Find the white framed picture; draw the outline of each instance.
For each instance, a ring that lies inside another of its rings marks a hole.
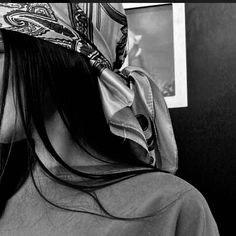
[[[160,89],[165,98],[168,108],[187,107],[188,103],[187,94],[187,82],[186,59],[186,46],[185,23],[185,3],[123,3],[127,16],[129,28],[129,45],[128,56],[125,62],[125,65],[139,66],[146,70]]]

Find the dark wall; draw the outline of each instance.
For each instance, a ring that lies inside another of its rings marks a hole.
[[[183,178],[192,184],[201,191],[207,200],[220,229],[221,235],[229,235],[230,228],[234,232],[235,211],[236,199],[236,3],[214,3],[210,4],[202,3],[190,3],[186,5],[186,27],[187,61],[188,101],[189,104],[187,108],[180,108],[170,109],[170,112],[173,124],[179,151],[179,168],[177,175]]]

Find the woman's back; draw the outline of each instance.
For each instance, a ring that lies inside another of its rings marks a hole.
[[[106,209],[115,216],[124,217],[135,217],[140,216],[155,215],[151,217],[143,219],[126,221],[122,220],[114,220],[86,213],[71,212],[59,209],[48,204],[39,195],[34,187],[30,178],[27,181],[17,194],[10,199],[5,212],[0,222],[0,235],[4,236],[8,235],[27,236],[36,235],[53,236],[78,235],[95,236],[138,235],[142,236],[151,235],[161,235],[165,236],[184,235],[199,235],[203,236],[218,235],[217,227],[206,202],[202,195],[191,185],[179,178],[170,174],[162,173],[155,173],[143,174],[120,182],[97,191],[97,196]],[[39,185],[42,192],[48,199],[62,206],[66,206],[69,208],[103,214],[94,200],[86,194],[83,194],[64,186],[57,184],[42,174],[37,168],[35,174],[36,181]],[[61,177],[73,180],[72,175],[61,174]]]

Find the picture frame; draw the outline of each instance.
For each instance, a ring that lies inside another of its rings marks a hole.
[[[187,90],[187,80],[186,57],[186,44],[185,21],[185,3],[123,3],[123,6],[126,12],[129,28],[129,45],[131,49],[128,53],[127,59],[124,64],[124,66],[130,65],[139,66],[147,70],[151,77],[160,89],[163,94],[168,107],[169,108],[188,107]],[[147,69],[143,65],[145,62]],[[137,57],[133,56],[134,53]]]

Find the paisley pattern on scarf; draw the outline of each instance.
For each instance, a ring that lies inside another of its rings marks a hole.
[[[110,62],[98,49],[93,42],[93,25],[90,20],[92,13],[92,4],[86,3],[78,3],[64,4],[65,9],[62,13],[66,15],[70,21],[65,23],[59,13],[57,16],[57,9],[53,8],[54,5],[49,3],[0,3],[0,7],[4,7],[7,9],[6,13],[2,15],[4,22],[1,21],[1,28],[27,34],[34,37],[37,37],[79,52],[90,58],[93,63],[96,62],[96,65],[101,63],[105,67],[112,69],[112,64],[121,66],[124,60],[125,59],[121,56],[114,58],[115,62]],[[117,50],[121,51],[121,43],[119,39],[117,43]],[[125,51],[126,41],[123,39],[122,51]],[[80,7],[86,8],[87,14]],[[122,27],[127,29],[127,22]]]
[[[4,16],[5,22],[11,26],[7,29],[29,34],[28,35],[37,37],[38,36],[44,34],[48,31],[49,31],[51,26],[49,22],[56,22],[56,19],[51,8],[48,4],[31,4],[33,5],[23,4],[23,3],[16,6],[15,5],[17,4],[8,4],[4,3],[6,4],[0,4],[2,7],[2,5],[7,6],[15,9],[8,13]],[[54,28],[58,28],[60,27],[56,27],[56,23]]]

